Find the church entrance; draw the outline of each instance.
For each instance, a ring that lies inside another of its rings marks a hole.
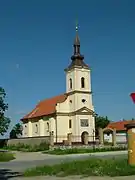
[[[81,135],[81,140],[82,144],[86,144],[87,139],[88,141],[88,137],[89,133],[86,131],[84,131]]]

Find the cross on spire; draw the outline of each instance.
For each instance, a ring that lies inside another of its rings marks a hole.
[[[78,32],[78,20],[76,20],[76,32]]]

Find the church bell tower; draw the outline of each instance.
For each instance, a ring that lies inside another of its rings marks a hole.
[[[91,75],[89,66],[84,62],[84,57],[81,53],[80,46],[80,39],[78,33],[78,26],[76,26],[76,34],[73,45],[73,54],[71,57],[71,62],[69,66],[65,69],[66,75],[66,92],[70,97],[70,102],[72,102],[70,106],[71,111],[75,111],[85,106],[86,107],[92,110],[94,110],[92,102],[91,83]]]

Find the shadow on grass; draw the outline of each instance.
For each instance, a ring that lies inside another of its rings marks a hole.
[[[0,169],[0,180],[6,180],[11,179],[15,177],[20,177],[23,175],[21,173],[12,171],[9,169]]]

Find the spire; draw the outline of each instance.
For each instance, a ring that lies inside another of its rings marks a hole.
[[[78,23],[76,23],[76,35],[74,41],[73,48],[74,46],[74,51],[72,56],[71,57],[72,62],[70,62],[72,63],[68,66],[69,67],[64,70],[67,71],[76,67],[81,68],[89,69],[89,66],[85,64],[84,60],[83,62],[84,57],[85,56],[81,55],[80,50],[80,41],[78,33]]]
[[[74,42],[74,46],[79,46],[80,48],[80,42],[78,34],[78,23],[76,23],[76,36]]]
[[[76,35],[74,41],[73,48],[74,46],[74,53],[72,57],[70,58],[73,60],[77,59],[75,58],[83,60],[84,58],[80,53],[80,41],[78,33],[78,22],[76,22]]]

